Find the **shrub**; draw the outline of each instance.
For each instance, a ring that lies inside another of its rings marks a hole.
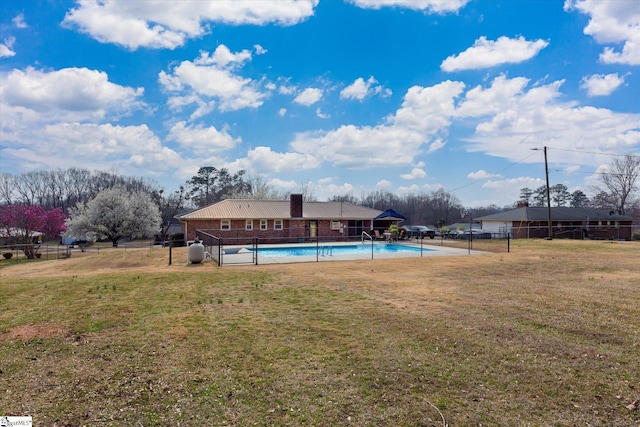
[[[632,236],[632,240],[636,241],[640,241],[640,230],[636,231]]]

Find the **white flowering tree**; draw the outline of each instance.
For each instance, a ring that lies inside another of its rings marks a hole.
[[[76,236],[84,236],[100,239],[109,239],[117,248],[117,241],[124,237],[139,238],[151,236],[160,231],[161,217],[159,210],[149,194],[142,192],[131,193],[121,187],[102,191],[92,200],[85,204],[79,204],[70,210],[70,216],[66,223],[68,234]]]

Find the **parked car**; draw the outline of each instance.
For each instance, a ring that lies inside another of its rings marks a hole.
[[[455,230],[449,230],[445,235],[446,238],[453,239],[458,239],[464,232],[465,231]]]
[[[428,237],[433,240],[435,236],[435,230],[429,229],[428,227],[420,225],[406,227],[407,231],[406,232],[407,238],[418,238],[422,239]]]
[[[492,237],[491,233],[485,231],[481,229],[473,229],[469,230],[466,230],[459,234],[457,238],[460,239],[464,239],[468,240],[471,235],[473,239],[491,239]]]

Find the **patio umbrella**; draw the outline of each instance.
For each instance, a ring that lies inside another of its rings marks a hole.
[[[396,212],[395,210],[391,209],[387,209],[379,215],[373,219],[376,220],[405,220],[408,219],[404,216]]]

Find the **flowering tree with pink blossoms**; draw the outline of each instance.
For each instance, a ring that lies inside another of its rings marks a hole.
[[[43,238],[58,238],[66,229],[65,222],[66,218],[61,209],[57,208],[46,211],[41,205],[14,204],[0,206],[0,235],[5,244],[20,245],[27,257],[31,259],[35,257]]]

